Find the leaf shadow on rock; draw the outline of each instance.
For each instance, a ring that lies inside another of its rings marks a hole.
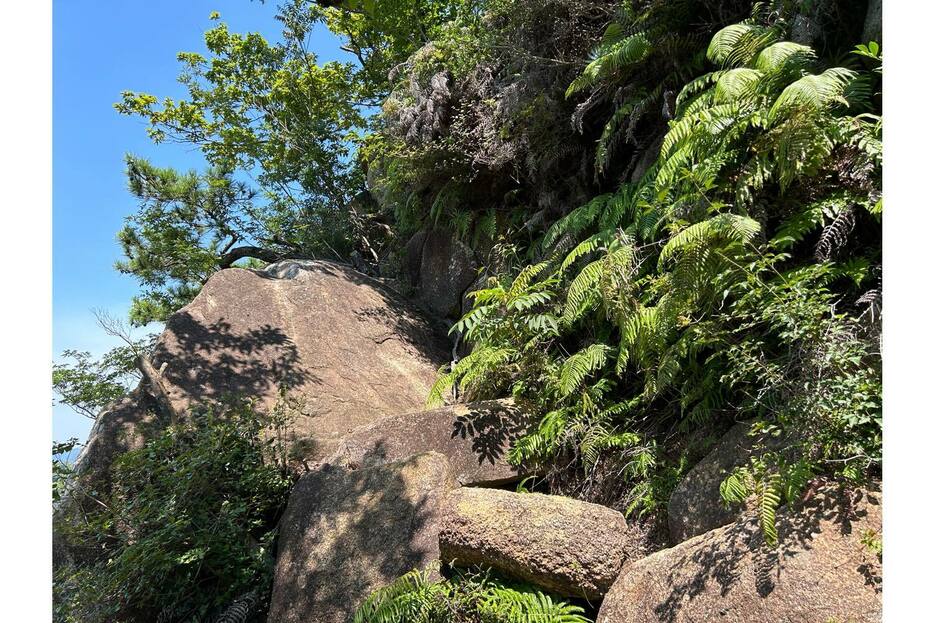
[[[532,419],[513,408],[505,408],[500,402],[492,401],[468,404],[468,413],[456,415],[452,425],[451,438],[471,439],[471,449],[477,456],[478,466],[486,461],[492,465],[506,460],[504,454],[516,440],[525,435]]]
[[[270,621],[350,621],[355,610],[371,592],[414,568],[424,568],[438,559],[436,522],[443,487],[437,486],[448,478],[447,469],[436,459],[428,464],[427,471],[405,476],[400,465],[408,466],[425,458],[414,457],[406,462],[355,470],[328,464],[303,476],[293,491],[281,524],[277,567]],[[427,469],[420,463],[416,471]]]
[[[791,512],[785,507],[777,522],[779,545],[774,549],[766,546],[756,518],[748,513],[735,523],[695,538],[699,541],[696,547],[688,548],[680,558],[671,558],[668,568],[672,570],[663,581],[670,589],[667,593],[667,598],[653,609],[658,621],[669,623],[679,620],[678,613],[691,599],[714,588],[723,597],[729,594],[739,582],[744,562],[751,554],[755,579],[755,588],[759,597],[766,597],[773,592],[781,581],[782,569],[787,561],[812,548],[814,539],[822,530],[833,529],[844,535],[851,535],[854,523],[868,513],[863,509],[856,509],[865,494],[869,503],[878,505],[881,501],[876,493],[859,491],[851,493],[835,487],[812,496],[808,493],[803,501],[793,506]],[[686,577],[683,569],[697,570]]]
[[[419,313],[412,303],[390,287],[378,280],[368,276],[347,266],[331,262],[316,262],[312,265],[304,266],[302,270],[312,270],[374,289],[382,297],[381,304],[355,310],[354,315],[362,321],[373,320],[386,326],[386,334],[372,338],[378,343],[393,339],[399,339],[405,344],[414,346],[416,350],[437,362],[445,362],[448,356],[440,346],[449,343],[449,338],[445,335],[441,321],[427,314]]]
[[[222,318],[210,323],[201,322],[188,312],[183,310],[173,315],[167,322],[166,329],[177,343],[169,350],[163,342],[156,346],[154,357],[157,366],[163,362],[168,364],[163,374],[167,381],[184,391],[189,397],[196,396],[201,402],[221,401],[234,396],[259,396],[268,394],[278,388],[293,388],[318,380],[301,363],[297,347],[290,337],[277,327],[266,325],[244,331],[235,331],[231,324]]]

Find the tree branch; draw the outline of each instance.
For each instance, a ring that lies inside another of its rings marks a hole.
[[[228,268],[235,262],[244,258],[253,258],[272,263],[282,259],[283,256],[278,252],[260,247],[252,246],[243,246],[234,248],[223,254],[218,259],[218,264],[221,269]]]
[[[162,371],[164,371],[165,364],[161,370],[156,370],[148,356],[142,353],[137,360],[137,364],[143,376],[147,381],[152,394],[160,408],[166,414],[170,417],[171,423],[175,424],[179,421],[178,413],[171,401],[167,390],[163,382]]]

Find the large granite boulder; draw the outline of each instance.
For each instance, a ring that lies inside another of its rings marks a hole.
[[[192,302],[169,318],[152,357],[155,368],[161,368],[165,388],[173,407],[181,413],[192,406],[240,396],[254,399],[260,408],[271,408],[280,398],[280,389],[299,399],[300,407],[289,429],[293,450],[301,459],[320,460],[332,453],[343,434],[381,417],[421,408],[438,369],[448,359],[445,334],[392,290],[343,264],[320,261],[283,261],[263,270],[227,269],[215,273]],[[101,413],[81,461],[106,468],[114,453],[125,446],[115,437],[135,430],[143,412],[130,402]]]
[[[622,514],[609,508],[564,497],[532,493],[515,493],[503,490],[464,488],[450,493],[444,515],[444,523],[439,536],[442,561],[464,567],[479,565],[491,567],[505,574],[537,585],[549,591],[568,596],[598,599],[608,590],[635,549],[635,541]]]
[[[474,253],[468,246],[454,238],[451,233],[437,230],[416,233],[407,244],[405,264],[408,278],[416,290],[416,300],[425,308],[441,317],[459,317],[463,314],[462,299],[465,291],[476,281],[479,265]]]
[[[457,480],[463,485],[497,485],[516,480],[520,473],[506,461],[506,455],[513,441],[525,433],[529,424],[528,416],[520,411],[510,399],[447,406],[436,409],[390,416],[356,429],[344,438],[334,456],[328,460],[352,468],[397,461],[432,449],[445,455],[451,464]]]
[[[877,488],[850,493],[829,487],[813,494],[802,506],[780,512],[777,524],[780,545],[774,549],[765,545],[755,516],[745,516],[741,521],[712,531],[628,565],[605,598],[596,623],[674,623],[708,621],[731,623],[766,621],[780,623],[881,622],[881,560],[869,543],[881,536],[881,493]]]
[[[779,440],[763,435],[750,435],[750,424],[742,422],[735,425],[727,432],[710,453],[688,472],[672,493],[668,507],[668,519],[671,542],[675,544],[736,520],[741,510],[724,504],[720,494],[720,484],[733,469],[746,463],[756,447],[772,447]]]
[[[141,384],[124,397],[107,406],[96,418],[90,432],[86,443],[76,461],[76,470],[79,475],[105,478],[115,457],[128,451],[140,448],[153,430],[160,429],[165,426],[165,420],[159,412],[155,402]]]
[[[280,535],[268,623],[350,623],[355,611],[370,593],[415,568],[424,569],[438,560],[438,534],[442,501],[447,492],[457,485],[447,460],[439,453],[426,453],[403,461],[353,471],[327,464],[302,476],[292,492],[280,526]]]

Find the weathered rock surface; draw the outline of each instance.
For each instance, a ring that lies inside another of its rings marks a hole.
[[[329,461],[353,468],[397,461],[432,449],[446,456],[451,464],[457,480],[463,485],[496,485],[516,480],[520,473],[506,461],[506,455],[513,441],[524,434],[529,423],[528,418],[515,407],[511,400],[498,400],[464,404],[460,404],[388,417],[355,430],[343,439],[337,452]]]
[[[76,470],[80,475],[105,478],[115,457],[128,451],[141,447],[153,429],[160,429],[166,424],[158,413],[155,402],[142,387],[138,386],[127,395],[105,408],[97,417],[92,427],[87,440],[76,462]]]
[[[449,233],[436,230],[416,233],[406,245],[406,270],[409,280],[416,289],[416,300],[427,309],[441,317],[459,317],[462,313],[462,295],[476,279],[479,266],[473,252],[468,246],[457,240]]]
[[[875,622],[881,621],[881,561],[861,541],[871,534],[881,538],[881,491],[858,491],[853,499],[836,489],[826,489],[814,495],[802,508],[780,512],[777,524],[780,541],[776,550],[765,547],[755,517],[747,516],[741,521],[712,531],[628,565],[605,598],[596,623],[673,623],[707,621],[734,623],[765,621],[780,623]]]
[[[862,42],[876,41],[878,43],[882,43],[882,36],[883,32],[882,23],[882,0],[869,0],[867,10],[862,36]]]
[[[404,461],[352,471],[333,465],[325,465],[302,476],[292,493],[280,526],[280,537],[268,622],[338,623],[351,621],[355,610],[371,592],[414,568],[423,568],[438,560],[438,534],[443,496],[456,484],[447,460],[439,453],[427,453]]]
[[[774,443],[770,437],[749,435],[750,427],[748,423],[741,422],[733,426],[710,453],[688,472],[672,493],[668,508],[670,539],[674,544],[735,521],[741,511],[727,506],[722,502],[719,489],[721,481],[736,467],[745,464],[756,445]]]
[[[169,319],[152,358],[156,369],[165,363],[164,382],[173,406],[181,412],[193,405],[221,400],[233,395],[253,398],[266,409],[275,404],[281,387],[302,400],[301,414],[290,424],[294,450],[303,458],[322,459],[333,451],[342,435],[357,427],[385,416],[420,408],[441,364],[448,360],[446,338],[429,320],[393,291],[345,265],[320,261],[283,261],[260,271],[231,268],[214,274],[192,302]],[[96,465],[108,464],[113,453],[124,448],[118,436],[135,429],[141,413],[132,403],[120,404],[101,414],[81,461]]]
[[[609,588],[628,559],[634,544],[622,514],[609,508],[563,497],[532,493],[523,494],[491,489],[462,488],[450,494],[444,515],[444,523],[439,537],[442,560],[460,566],[487,565],[513,577],[533,583],[555,593],[598,600]]]

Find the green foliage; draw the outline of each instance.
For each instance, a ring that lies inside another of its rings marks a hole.
[[[64,442],[53,442],[52,447],[52,496],[53,504],[57,504],[66,496],[69,484],[73,476],[73,460],[72,453],[78,445],[78,439],[73,437]]]
[[[628,143],[645,150],[653,138],[652,126],[657,126],[670,107],[666,93],[681,85],[689,75],[699,69],[698,57],[707,26],[698,27],[697,14],[711,11],[710,3],[703,0],[676,0],[667,2],[621,3],[614,20],[608,25],[599,44],[592,51],[590,61],[566,89],[566,98],[589,92],[589,97],[579,105],[575,118],[579,129],[583,131],[583,116],[608,105],[612,107],[595,150],[595,167],[598,174],[607,174],[621,143]],[[734,3],[719,3],[713,23],[741,15]],[[745,10],[744,3],[735,3]]]
[[[273,461],[277,442],[274,434],[283,423],[257,416],[247,404],[219,412],[206,412],[168,429],[141,448],[120,456],[113,465],[111,493],[86,506],[82,516],[70,522],[61,517],[57,528],[73,546],[92,553],[89,560],[58,570],[55,583],[56,621],[200,621],[252,590],[264,596],[270,585],[276,523],[293,481],[285,469]]]
[[[880,257],[881,118],[872,113],[870,93],[879,73],[823,66],[812,48],[781,40],[781,23],[760,25],[754,20],[718,31],[709,44],[708,58],[721,67],[687,83],[678,99],[657,166],[638,182],[599,195],[555,221],[539,241],[545,259],[511,276],[499,275],[474,294],[475,305],[457,325],[474,349],[439,380],[441,388],[460,386],[469,397],[511,392],[541,418],[538,428],[516,443],[509,456],[513,462],[578,465],[587,479],[601,479],[601,465],[614,461],[629,512],[660,512],[685,462],[675,439],[694,428],[742,418],[758,418],[778,440],[777,449],[759,448],[748,465],[724,482],[724,499],[736,503],[753,496],[766,542],[776,542],[775,511],[781,503],[793,501],[815,473],[857,482],[881,465],[881,374],[876,330],[859,306],[874,299]],[[601,83],[627,66],[608,56],[632,34],[614,27],[608,31],[603,49],[606,64],[597,61],[570,91]]]
[[[589,619],[583,616],[583,609],[578,606],[555,600],[542,592],[528,586],[509,586],[485,574],[457,573],[452,580],[431,581],[427,573],[416,570],[403,575],[391,584],[374,592],[360,607],[354,617],[354,623],[445,623],[468,620],[486,623],[588,623]]]
[[[324,257],[346,260],[360,241],[372,239],[372,206],[360,199],[365,175],[353,155],[365,119],[358,100],[360,88],[353,63],[321,63],[306,49],[315,17],[296,17],[297,5],[282,8],[283,42],[272,45],[257,33],[234,34],[221,22],[204,34],[209,56],[184,51],[177,56],[183,68],[178,79],[188,94],[182,99],[162,98],[147,93],[125,92],[115,107],[119,113],[144,118],[154,143],[169,141],[189,145],[201,151],[210,167],[201,174],[154,167],[143,159],[127,156],[127,174],[130,190],[141,205],[118,236],[126,258],[116,268],[137,277],[144,291],[134,301],[132,317],[136,324],[163,319],[191,299],[211,273],[246,258],[270,262],[285,257]],[[378,261],[370,241],[362,248],[368,261]]]
[[[151,342],[151,337],[131,345],[116,347],[97,359],[93,359],[90,353],[71,350],[64,351],[59,361],[53,364],[52,377],[52,386],[55,393],[57,402],[68,406],[83,416],[94,419],[102,408],[126,394],[131,383],[139,380],[140,376],[136,364],[136,358],[139,352],[146,350]]]
[[[150,136],[157,142],[168,140],[194,145],[200,149],[210,164],[224,171],[258,168],[257,179],[264,189],[277,190],[292,187],[304,193],[303,200],[314,203],[329,200],[339,205],[357,191],[359,181],[347,159],[352,130],[363,122],[353,105],[352,65],[333,62],[318,65],[315,56],[305,50],[304,43],[309,32],[289,31],[284,43],[272,45],[257,33],[232,34],[223,22],[205,33],[205,42],[211,57],[185,52],[178,54],[183,68],[178,81],[189,91],[186,99],[159,98],[145,93],[125,92],[116,107],[120,113],[144,117],[150,125]]]

